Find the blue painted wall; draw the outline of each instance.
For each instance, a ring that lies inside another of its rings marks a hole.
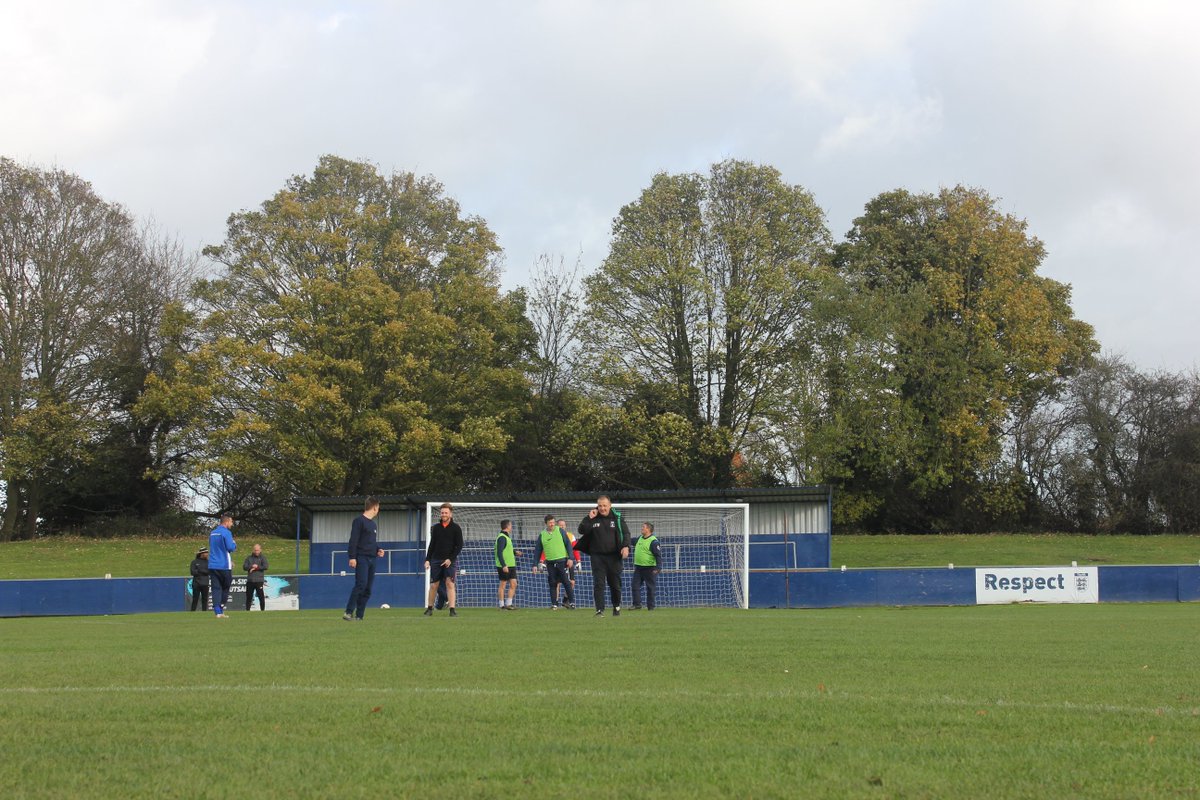
[[[0,581],[0,616],[95,615],[175,611],[183,609],[188,578],[80,579]]]
[[[1200,580],[1200,566],[1101,566],[1099,570],[1099,598],[1101,602],[1170,602],[1197,599],[1197,584]]]
[[[973,605],[975,601],[975,569],[919,568],[914,569],[850,570],[845,572],[830,570],[782,570],[751,572],[751,607],[819,608],[861,606]],[[1200,566],[1167,566],[1101,566],[1099,570],[1099,602],[1200,602]]]
[[[418,572],[423,570],[424,547],[410,542],[379,542],[380,548],[385,550],[384,563],[378,565],[379,571],[393,573]],[[342,571],[349,571],[346,543],[311,543],[310,549],[309,573],[314,574],[330,574],[331,556],[333,561],[332,574],[337,575]]]

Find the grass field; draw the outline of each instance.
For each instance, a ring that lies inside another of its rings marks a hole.
[[[1200,560],[1200,535],[1124,536],[1095,536],[1052,534],[989,534],[983,535],[899,536],[833,536],[832,563],[835,567],[845,564],[853,568],[878,567],[943,566],[949,562],[961,566],[1064,565],[1076,560],[1080,565],[1109,564],[1193,564]],[[172,538],[97,539],[75,537],[48,537],[36,540],[0,544],[0,579],[91,577],[150,577],[184,575],[198,547],[206,545],[207,541]],[[294,540],[260,539],[276,574],[296,572],[296,549]],[[300,572],[308,572],[308,541],[302,541],[300,556]]]
[[[1042,534],[996,534],[845,536],[835,535],[832,539],[832,563],[835,567],[845,564],[851,567],[906,567],[941,566],[951,562],[959,566],[1065,565],[1075,561],[1081,565],[1122,564],[1195,564],[1200,558],[1200,535],[1161,535],[1147,536],[1125,535]]]
[[[55,536],[25,541],[0,543],[0,580],[19,579],[102,577],[108,572],[116,578],[182,576],[189,574],[189,566],[199,547],[207,547],[207,537],[194,539],[143,537],[100,539],[70,536]],[[294,540],[264,538],[241,543],[245,545],[255,542],[262,543],[274,573],[291,574],[296,572],[296,544]],[[307,572],[309,558],[307,541],[301,541],[301,572]]]
[[[663,610],[596,619],[588,612],[466,610],[458,619],[374,608],[363,623],[344,623],[336,611],[236,613],[227,621],[200,614],[0,620],[0,797],[536,797],[1103,798],[1196,797],[1200,792],[1200,692],[1195,679],[1200,650],[1194,605],[1025,606],[801,611]]]

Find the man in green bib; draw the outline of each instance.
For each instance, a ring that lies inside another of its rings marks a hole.
[[[516,557],[521,554],[514,550],[511,535],[512,525],[511,520],[505,519],[500,522],[501,531],[496,540],[495,551],[495,561],[499,583],[498,588],[498,597],[500,610],[515,610],[513,603],[517,586],[517,576]]]
[[[544,553],[552,610],[558,610],[559,585],[565,589],[565,599],[564,606],[568,609],[575,609],[573,588],[569,578],[569,570],[573,565],[571,543],[564,529],[556,525],[554,516],[549,514],[544,517],[545,526],[539,535],[534,556],[535,562]]]
[[[636,543],[634,554],[634,563],[635,569],[632,581],[633,609],[641,609],[642,583],[646,588],[646,609],[653,611],[656,606],[656,578],[661,568],[662,558],[661,549],[658,539],[653,535],[654,524],[648,522],[643,524],[640,536]]]

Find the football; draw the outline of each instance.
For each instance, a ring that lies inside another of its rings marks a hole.
[[[386,603],[382,603],[380,607],[382,609],[389,609],[390,605]]]

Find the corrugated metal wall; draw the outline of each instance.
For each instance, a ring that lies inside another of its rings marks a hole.
[[[381,510],[376,519],[379,529],[378,539],[382,542],[421,542],[424,537],[420,520],[420,512],[406,509],[400,510]],[[348,541],[353,520],[362,512],[331,511],[313,512],[312,519],[312,542],[317,544],[338,543],[344,544]]]
[[[831,534],[831,525],[827,503],[821,502],[770,503],[757,503],[750,502],[750,535],[773,534]]]

